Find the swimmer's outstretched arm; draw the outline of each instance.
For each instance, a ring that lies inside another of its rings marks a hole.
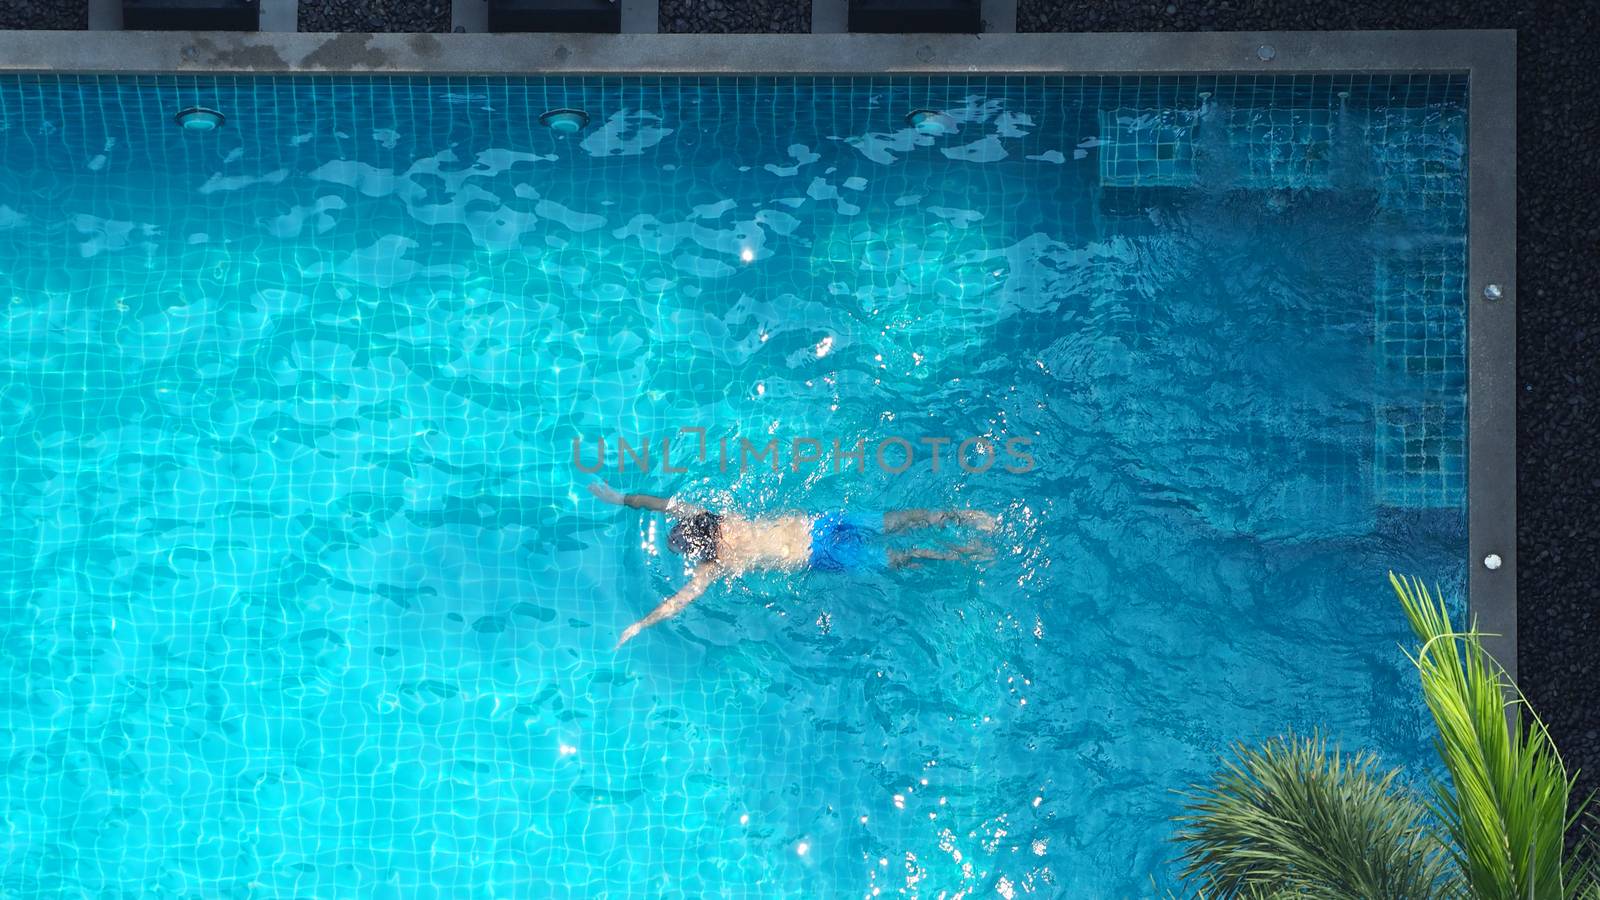
[[[604,502],[677,515],[693,515],[704,511],[701,507],[673,498],[662,498],[647,494],[622,493],[615,490],[603,482],[594,482],[588,486],[591,494]]]
[[[675,615],[701,595],[719,575],[720,567],[713,563],[705,562],[697,566],[689,583],[659,605],[642,619],[625,629],[614,648],[618,648],[639,634],[643,629]]]

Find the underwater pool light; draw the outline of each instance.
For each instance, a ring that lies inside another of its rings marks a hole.
[[[197,106],[185,109],[176,114],[173,120],[186,131],[203,132],[213,131],[225,123],[225,116],[217,110]]]
[[[956,129],[955,121],[949,116],[939,111],[925,109],[916,109],[906,115],[906,121],[920,133],[937,135],[953,133]]]
[[[581,110],[563,108],[546,112],[539,119],[540,123],[559,133],[568,134],[576,133],[584,128],[589,122],[589,116]]]

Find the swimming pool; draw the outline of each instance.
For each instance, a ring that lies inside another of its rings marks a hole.
[[[1424,770],[1432,758],[1384,569],[1423,573],[1459,596],[1466,586],[1466,78],[1448,75],[1155,77],[7,77],[0,81],[0,268],[6,283],[0,459],[4,483],[4,887],[21,895],[834,897],[872,894],[1140,897],[1165,878],[1174,791],[1204,776],[1229,741],[1313,727]],[[613,485],[755,512],[955,505],[1000,513],[993,561],[888,574],[755,576],[712,593],[616,653],[616,635],[684,580],[658,520],[594,503],[573,444],[682,437],[684,427],[786,451],[777,471],[675,457],[683,472],[607,471]],[[871,446],[936,437],[1027,438],[1031,470],[877,466]],[[795,439],[869,447],[860,466],[795,462]],[[222,128],[188,132],[173,117],[191,106],[222,112]],[[587,112],[587,127],[564,135],[537,122],[562,107]]]

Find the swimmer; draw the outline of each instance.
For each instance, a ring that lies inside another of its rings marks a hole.
[[[660,512],[678,520],[669,533],[669,548],[696,563],[690,582],[625,631],[617,643],[618,648],[648,627],[676,615],[719,578],[733,578],[753,570],[797,570],[805,568],[833,572],[873,569],[897,569],[921,565],[924,561],[966,559],[988,556],[988,547],[976,541],[957,547],[890,549],[882,546],[881,535],[946,525],[968,525],[985,532],[996,529],[996,517],[982,511],[947,509],[903,509],[881,513],[831,512],[816,516],[796,514],[750,519],[731,513],[716,514],[680,499],[619,492],[598,481],[588,488],[595,497],[607,503]]]

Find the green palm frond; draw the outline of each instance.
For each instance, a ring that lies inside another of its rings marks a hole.
[[[1454,632],[1445,606],[1418,581],[1389,574],[1391,583],[1422,646],[1411,658],[1421,674],[1424,696],[1438,731],[1436,746],[1450,776],[1450,783],[1436,785],[1433,808],[1451,837],[1450,854],[1478,900],[1567,900],[1580,896],[1575,861],[1563,861],[1563,834],[1579,812],[1567,812],[1573,784],[1544,726],[1518,693],[1514,702],[1506,698],[1516,690],[1484,649],[1476,631]],[[1517,705],[1531,723],[1524,727]]]
[[[1211,893],[1204,889],[1196,889],[1181,896],[1170,889],[1161,893],[1165,900],[1302,900],[1307,895],[1291,886],[1282,886],[1249,885],[1231,894]],[[1155,881],[1152,876],[1151,882],[1154,887]]]
[[[1581,803],[1580,807],[1587,816],[1577,842],[1574,867],[1571,871],[1571,880],[1580,885],[1576,893],[1577,900],[1600,900],[1600,815],[1593,802],[1596,798],[1592,795]]]
[[[1182,845],[1183,878],[1200,889],[1201,895],[1222,898],[1362,898],[1366,900],[1423,900],[1461,896],[1449,881],[1450,865],[1421,801],[1396,783],[1397,771],[1379,772],[1376,758],[1366,752],[1342,757],[1336,748],[1331,755],[1321,738],[1300,739],[1291,734],[1254,749],[1239,745],[1209,787],[1189,795],[1176,840]]]

